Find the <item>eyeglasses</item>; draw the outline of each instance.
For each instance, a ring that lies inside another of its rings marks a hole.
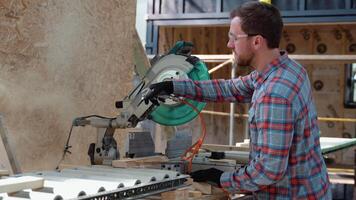
[[[229,33],[228,32],[229,42],[236,42],[241,38],[245,38],[254,36],[259,35],[261,34],[240,34],[236,35],[230,32]]]

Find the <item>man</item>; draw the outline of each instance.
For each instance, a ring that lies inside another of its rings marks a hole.
[[[259,199],[331,199],[331,190],[326,167],[321,154],[319,139],[319,129],[317,123],[317,114],[312,99],[310,83],[306,71],[299,63],[290,59],[286,53],[278,51],[283,25],[279,11],[272,5],[261,2],[252,1],[244,4],[231,12],[231,21],[229,33],[229,40],[227,46],[231,48],[238,66],[252,66],[255,70],[246,76],[230,80],[215,80],[203,81],[179,80],[157,83],[150,86],[153,92],[147,96],[145,100],[155,100],[159,94],[172,94],[197,100],[219,102],[223,101],[252,103],[249,111],[250,145],[250,159],[248,164],[234,172],[222,172],[216,169],[212,169],[197,172],[192,175],[193,179],[200,181],[209,181],[214,182],[230,192],[243,191],[250,191]]]

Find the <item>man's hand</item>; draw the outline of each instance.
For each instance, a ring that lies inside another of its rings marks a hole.
[[[215,168],[208,168],[210,169],[196,171],[190,174],[191,177],[194,181],[199,182],[209,182],[214,184],[218,186],[219,187],[221,187],[220,182],[220,178],[223,172],[224,171],[219,170]]]
[[[159,104],[158,100],[159,100],[163,101],[158,97],[161,95],[169,95],[173,93],[173,82],[171,81],[165,81],[157,83],[156,83],[149,86],[149,90],[150,89],[147,94],[143,96],[145,103],[148,104],[150,100],[153,104],[158,106]]]

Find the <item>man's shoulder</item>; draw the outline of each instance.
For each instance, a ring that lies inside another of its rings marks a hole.
[[[307,79],[307,74],[305,69],[302,65],[297,62],[293,60],[289,59],[290,61],[282,63],[281,64],[275,72],[268,80],[266,83],[265,91],[267,93],[265,94],[276,95],[286,98],[290,100],[298,93],[302,85]]]
[[[269,79],[273,82],[281,83],[285,83],[285,81],[287,81],[291,83],[296,83],[302,81],[303,81],[308,77],[307,72],[303,65],[292,59],[288,58],[283,62],[279,65],[276,71],[273,75],[273,78]]]

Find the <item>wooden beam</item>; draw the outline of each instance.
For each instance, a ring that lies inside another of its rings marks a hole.
[[[233,63],[233,59],[231,59],[233,58],[229,59],[226,61],[216,66],[208,71],[209,73],[210,74],[211,74],[223,67],[229,64]]]
[[[216,115],[223,116],[230,116],[230,113],[216,111],[202,110],[201,113],[206,114]],[[248,118],[248,114],[234,114],[234,117],[239,117]]]
[[[193,199],[194,199],[198,198],[201,199],[202,195],[202,192],[198,191],[189,191],[189,197]]]
[[[328,173],[330,181],[333,184],[347,184],[354,185],[354,175],[347,175],[335,173],[330,173],[330,172]]]
[[[189,198],[189,190],[186,188],[181,188],[183,189],[178,189],[173,191],[165,192],[164,191],[161,195],[161,199],[164,200],[185,200]]]
[[[356,62],[356,55],[289,55],[290,58],[301,61],[341,61]]]
[[[112,162],[112,166],[115,167],[121,168],[136,167],[147,165],[152,165],[157,164],[168,161],[167,157],[163,156],[151,156],[147,157],[143,157],[139,158],[129,159],[113,160]]]
[[[204,149],[206,149],[212,151],[243,151],[248,152],[249,150],[248,148],[244,147],[231,146],[227,145],[211,144],[203,144],[201,148]]]
[[[325,61],[344,62],[356,62],[356,55],[296,55],[290,54],[289,57],[295,60],[300,61]],[[232,54],[208,54],[210,55],[204,54],[196,54],[198,55],[193,55],[201,59],[206,62],[223,62],[225,61],[233,58]]]
[[[319,122],[320,121],[324,121],[341,122],[351,122],[355,123],[356,122],[356,118],[344,118],[326,117],[318,117]],[[202,110],[201,113],[206,114],[216,115],[221,116],[230,116],[230,113],[216,111]],[[248,118],[248,114],[234,114],[234,117],[239,117]]]
[[[200,191],[203,194],[212,194],[212,186],[210,184],[203,182],[194,182],[193,181],[192,186],[195,190],[196,190]]]
[[[339,55],[333,54],[335,55],[330,55],[322,54],[324,55],[304,54],[299,55],[291,54],[290,53],[289,57],[295,60],[300,61],[307,61],[314,62],[319,61],[323,62],[327,61],[334,62],[356,62],[356,55],[345,55],[341,54]],[[195,56],[208,63],[210,62],[215,63],[224,62],[233,58],[232,54],[196,54],[192,56]],[[147,55],[150,59],[154,57],[154,55]]]
[[[7,200],[27,200],[25,198],[15,197],[8,196],[6,195],[1,195],[0,193],[0,200],[1,198],[2,197]]]
[[[8,170],[2,169],[0,169],[0,177],[3,176],[8,176],[10,174]]]
[[[15,156],[11,150],[7,135],[8,135],[7,130],[5,127],[4,123],[4,119],[2,115],[0,115],[0,155],[0,159],[10,166],[7,167],[11,167],[10,172],[15,174],[21,172],[19,164],[16,159]],[[4,152],[1,152],[3,150],[4,148]]]
[[[21,177],[12,177],[5,179],[1,179],[0,182],[0,193],[11,193],[26,189],[38,189],[43,187],[44,185],[44,180],[43,178],[28,176],[25,176]]]

